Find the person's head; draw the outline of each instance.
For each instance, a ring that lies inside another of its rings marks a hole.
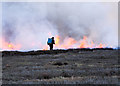
[[[54,37],[51,38],[54,39]]]

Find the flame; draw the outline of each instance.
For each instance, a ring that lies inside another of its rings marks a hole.
[[[55,39],[56,37],[55,44],[56,42],[55,47],[58,48],[65,48],[63,49],[73,48],[75,46],[75,48],[102,48],[106,47],[106,45],[101,43],[99,44],[95,44],[91,39],[91,42],[89,42],[87,36],[83,36],[83,38],[78,41],[71,37],[67,38],[61,43],[60,42],[60,36],[56,36]],[[77,44],[79,46],[76,47]]]
[[[60,41],[60,37],[58,36],[54,37],[56,38],[55,42],[56,46],[58,46]]]
[[[4,50],[18,50],[22,47],[21,46],[20,44],[16,44],[5,42],[7,41],[2,40],[1,42],[0,40],[1,44],[0,48]]]
[[[60,39],[62,38],[58,35],[56,35],[55,38],[55,43],[54,48],[57,49],[62,49],[77,48],[103,48],[107,46],[107,45],[100,43],[99,44],[95,43],[95,39],[94,41],[89,39],[87,36],[83,36],[83,38],[81,38],[78,40],[75,39],[71,37],[67,37],[63,40]],[[0,40],[0,45],[3,45],[1,46],[0,47],[0,49],[5,50],[20,50],[23,46],[20,44],[16,44],[8,42],[7,42],[4,40]],[[38,43],[32,42],[30,46],[33,47],[34,47],[39,44],[40,48],[42,47],[43,50],[48,50],[49,48],[50,47],[46,44],[47,43],[43,44],[40,42]],[[53,35],[49,32],[48,35],[51,36]]]
[[[61,45],[61,47],[66,49],[71,48],[72,48],[72,44],[73,46],[77,41],[74,39],[70,37],[70,38],[65,39],[64,43]]]
[[[8,44],[8,46],[9,48],[14,49],[14,48],[13,44]]]
[[[101,48],[105,47],[105,44],[100,43],[97,47],[97,48]]]
[[[87,44],[86,45],[87,41],[86,43],[87,37],[85,36],[84,35],[83,40],[79,41],[81,42],[79,46],[79,48],[86,48]]]

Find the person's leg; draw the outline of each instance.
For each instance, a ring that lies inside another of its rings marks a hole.
[[[50,50],[53,48],[51,47],[53,46],[49,45],[50,46]]]
[[[53,45],[51,43],[50,47],[50,50],[53,50]]]
[[[49,48],[51,51],[51,46],[49,44]]]

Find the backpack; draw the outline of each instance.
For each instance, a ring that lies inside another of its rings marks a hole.
[[[52,44],[52,39],[50,38],[48,38],[47,44],[50,45],[48,44]]]

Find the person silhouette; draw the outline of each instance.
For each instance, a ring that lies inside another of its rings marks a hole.
[[[53,50],[53,44],[55,44],[55,42],[54,37],[50,38],[49,38],[51,42],[52,43],[49,43],[47,42],[50,48],[50,50]]]

